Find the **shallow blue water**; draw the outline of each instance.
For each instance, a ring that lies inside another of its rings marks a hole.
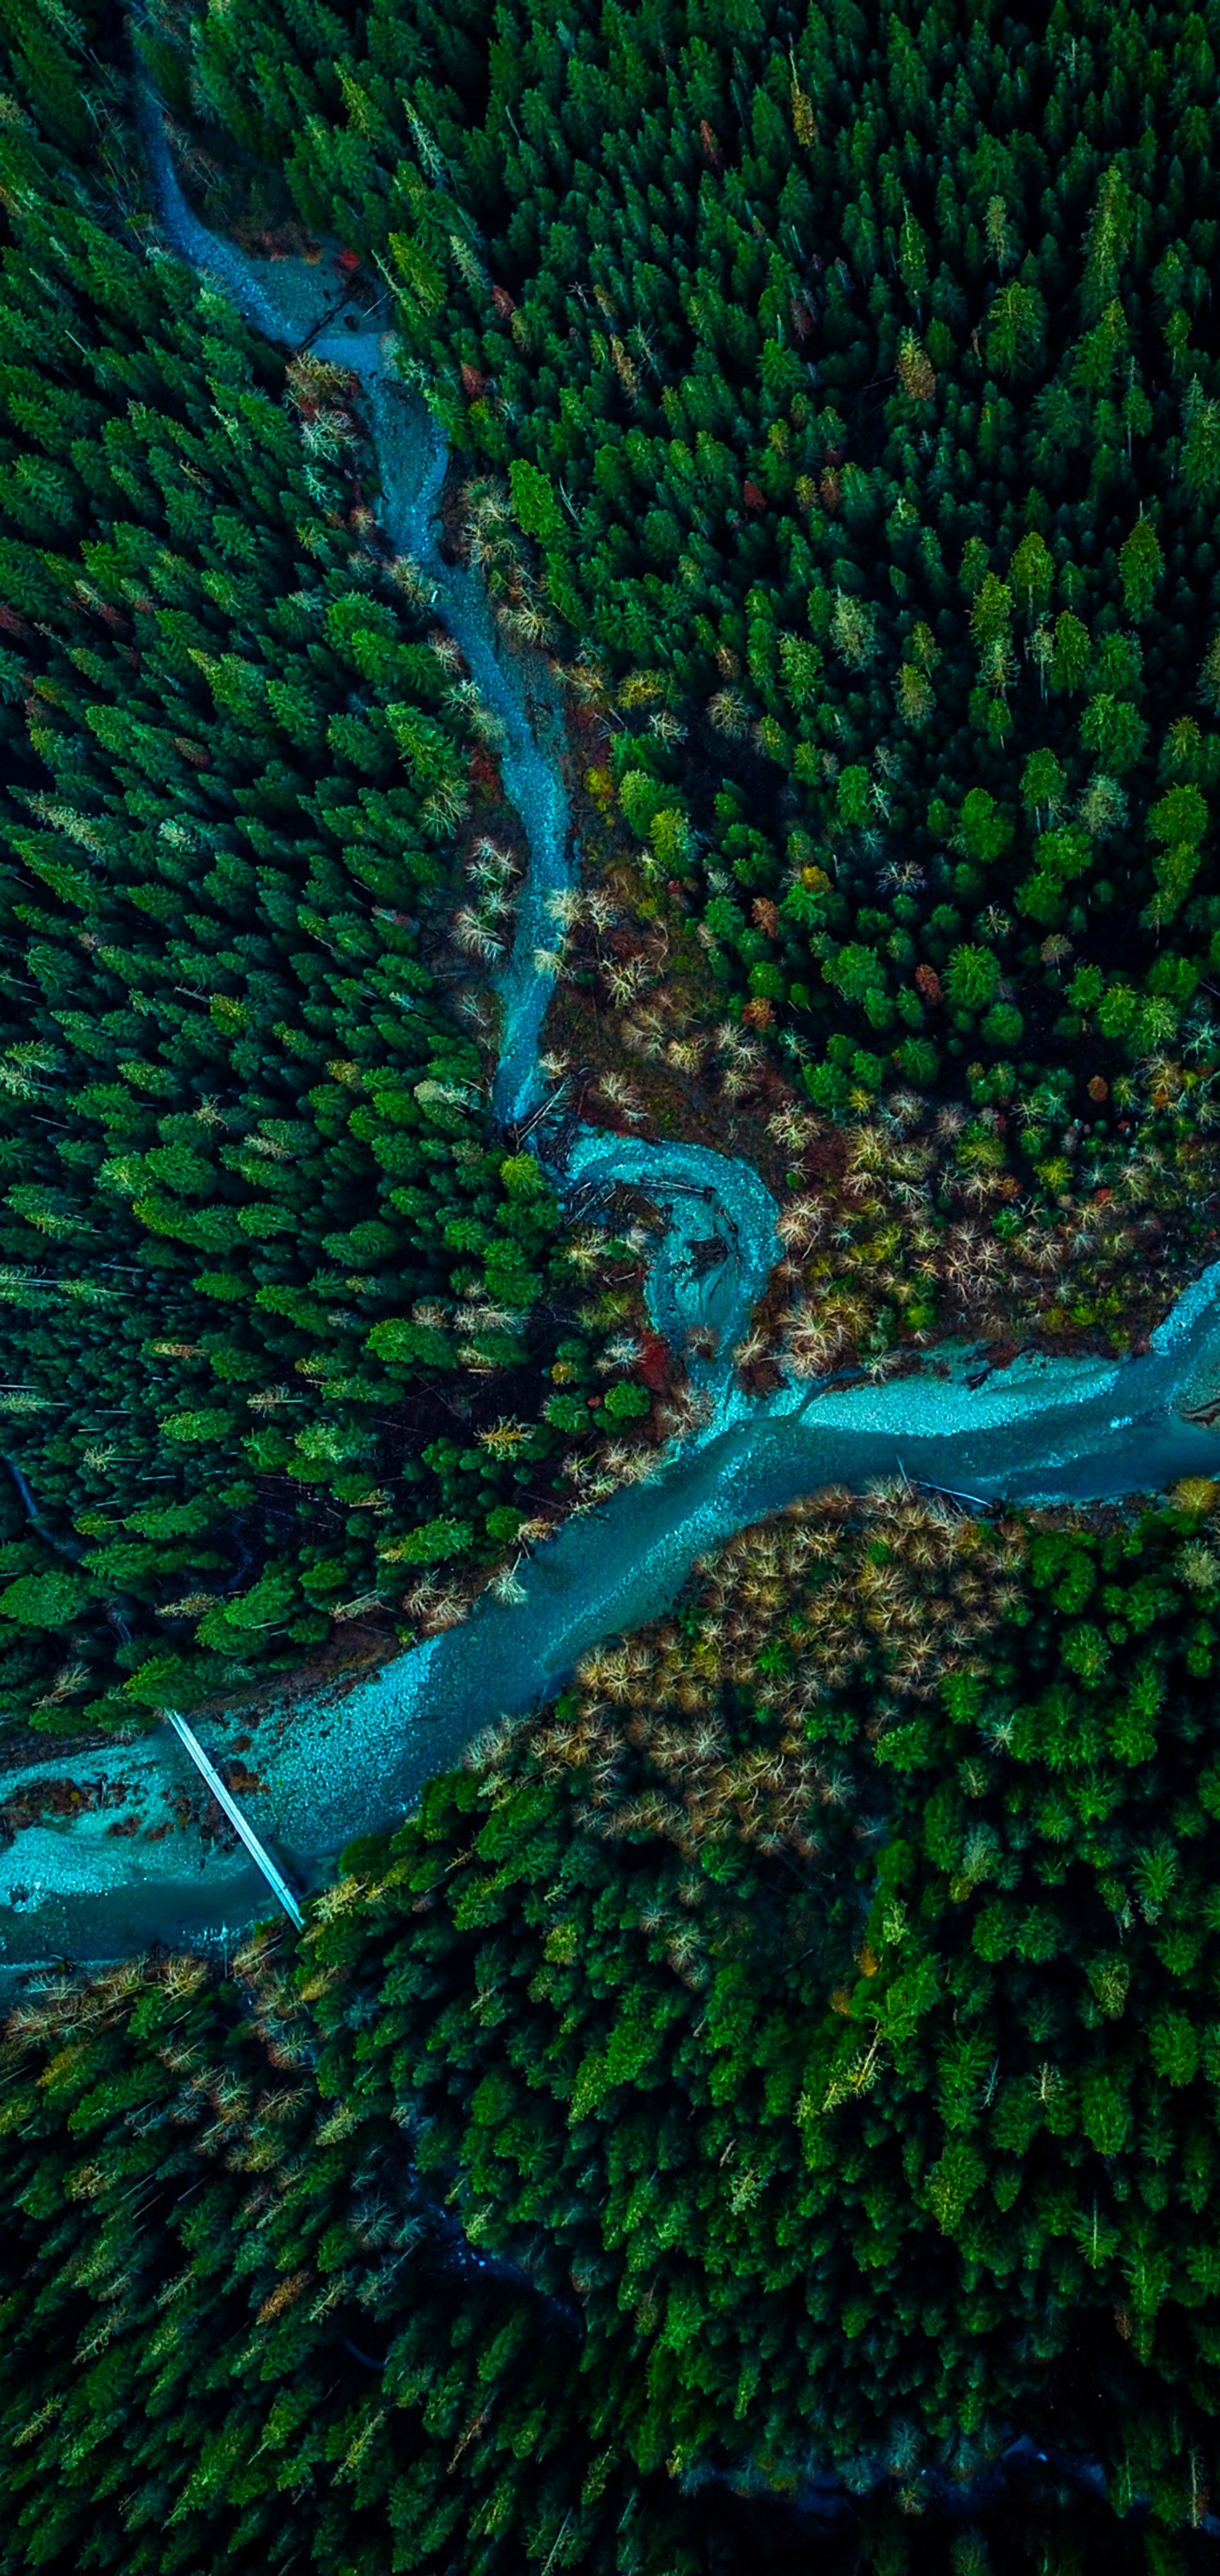
[[[1079,1502],[1152,1491],[1220,1464],[1217,1435],[1181,1419],[1182,1405],[1220,1391],[1219,1265],[1184,1293],[1139,1360],[1028,1358],[972,1387],[969,1351],[942,1354],[949,1371],[879,1385],[792,1384],[752,1401],[734,1379],[730,1356],[778,1256],[775,1201],[751,1166],[702,1146],[650,1142],[582,1128],[554,1173],[561,1187],[588,1191],[628,1182],[667,1217],[647,1287],[652,1320],[676,1347],[698,1326],[715,1347],[690,1359],[705,1419],[666,1453],[656,1476],[573,1518],[519,1570],[524,1598],[510,1604],[484,1594],[469,1619],[347,1688],[288,1705],[260,1719],[256,1758],[265,1786],[250,1812],[305,1885],[320,1883],[351,1836],[402,1821],[425,1783],[489,1724],[537,1705],[601,1637],[655,1616],[675,1595],[695,1559],[748,1524],[835,1481],[856,1487],[901,1473],[980,1501]],[[342,290],[305,262],[254,263],[207,232],[181,199],[156,106],[145,94],[140,117],[167,238],[271,339],[339,360],[362,377],[383,484],[380,520],[393,547],[417,562],[482,694],[503,726],[502,776],[530,849],[511,956],[495,982],[503,1014],[493,1105],[505,1125],[526,1119],[542,1099],[537,1046],[552,984],[533,957],[553,936],[545,899],[576,874],[561,767],[562,701],[547,665],[508,653],[477,577],[443,562],[436,540],[445,440],[424,406],[394,381],[392,344],[343,312]],[[143,1830],[129,1840],[113,1836],[114,1811],[24,1830],[0,1857],[0,1962],[113,1956],[149,1943],[221,1936],[269,1910],[263,1883],[244,1861],[208,1853],[197,1836],[172,1830],[171,1798],[194,1778],[169,1732],[74,1763],[75,1778],[127,1784]],[[12,1777],[7,1790],[64,1774],[53,1758]],[[242,1723],[236,1713],[210,1744],[217,1754]]]

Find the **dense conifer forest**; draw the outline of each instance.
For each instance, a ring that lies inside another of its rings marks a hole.
[[[1220,464],[1212,300],[1215,66],[1211,12],[1101,5],[1018,20],[993,7],[604,7],[554,23],[528,8],[212,4],[192,21],[159,0],[156,61],[183,101],[285,171],[302,216],[355,244],[397,288],[400,327],[458,445],[484,464],[536,548],[554,618],[606,655],[618,687],[614,786],[653,874],[697,910],[717,993],[783,1052],[817,1106],[839,1118],[865,1114],[887,1083],[962,1096],[1004,1137],[1004,1175],[1051,1204],[1138,1126],[1162,1186],[1213,1118],[1216,900],[1208,854],[1220,681],[1214,519]]]
[[[1139,1521],[976,1520],[898,1490],[866,1501],[835,1491],[740,1539],[700,1570],[670,1621],[598,1651],[551,1710],[473,1751],[392,1843],[355,1845],[291,1963],[254,1939],[220,1973],[178,1958],[35,1994],[9,2020],[0,2108],[6,2227],[0,2361],[10,2519],[0,2565],[133,2571],[255,2565],[352,2570],[729,2570],[756,2564],[769,2506],[820,2473],[822,2516],[775,2513],[774,2546],[796,2567],[1084,2568],[1101,2545],[1134,2569],[1208,2565],[1220,2323],[1216,2240],[1220,1787],[1213,1714],[1220,1594],[1216,1488],[1200,1486]],[[986,2468],[1022,2442],[1029,2465],[996,2512]]]
[[[562,1506],[564,1468],[589,1447],[595,1357],[634,1315],[638,1254],[586,1230],[575,1244],[536,1166],[489,1131],[485,1073],[448,931],[464,894],[509,906],[519,862],[481,707],[375,532],[346,382],[304,355],[287,366],[190,272],[143,247],[142,179],[120,74],[67,12],[47,15],[24,47],[12,12],[11,107],[0,141],[7,242],[0,288],[2,662],[9,787],[1,821],[5,931],[0,1295],[18,1365],[7,1388],[0,1712],[79,1733],[298,1664],[340,1624],[371,1619],[407,1637]],[[638,1385],[621,1398],[623,1432],[650,1402]]]
[[[532,1125],[494,1115],[498,1001],[530,855],[501,767],[505,739],[415,563],[390,545],[362,381],[331,358],[273,347],[168,247],[135,106],[155,94],[189,202],[249,254],[323,264],[447,433],[443,546],[484,584],[507,647],[559,688],[580,880],[550,903],[545,1071],[553,1123],[742,1156],[774,1192],[778,1262],[729,1355],[726,1401],[746,1409],[789,1381],[914,1379],[950,1338],[999,1371],[1021,1351],[1132,1356],[1220,1247],[1220,459],[1218,7],[1092,0],[1016,14],[959,0],[444,0],[0,0],[0,1762],[132,1740],[169,1706],[212,1712],[363,1670],[463,1620],[574,1512],[593,1511],[710,1420],[714,1331],[663,1337],[647,1281],[666,1213],[640,1187],[578,1199]],[[533,1715],[488,1730],[395,1835],[355,1842],[294,1940],[263,1925],[201,1951],[5,1977],[0,2045],[0,2575],[249,2576],[748,2576],[1085,2576],[1207,2576],[1220,2538],[1220,1480],[1097,1506],[1018,1509],[899,1480],[825,1487],[703,1557],[664,1618],[601,1643]]]

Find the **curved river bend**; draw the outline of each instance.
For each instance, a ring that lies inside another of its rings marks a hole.
[[[1215,1434],[1183,1418],[1183,1409],[1220,1392],[1220,1264],[1184,1293],[1138,1360],[1028,1357],[971,1388],[979,1354],[961,1348],[937,1354],[949,1373],[853,1387],[789,1382],[764,1399],[749,1399],[733,1378],[730,1354],[778,1256],[775,1201],[752,1168],[702,1146],[653,1143],[581,1127],[551,1174],[561,1189],[637,1185],[667,1216],[647,1288],[654,1323],[676,1347],[696,1323],[715,1337],[716,1357],[690,1361],[707,1419],[663,1454],[656,1476],[573,1518],[520,1569],[524,1598],[509,1605],[486,1593],[468,1619],[353,1685],[268,1711],[259,1721],[252,1819],[305,1885],[319,1885],[354,1835],[399,1824],[426,1782],[487,1725],[539,1703],[601,1637],[655,1616],[673,1598],[696,1558],[750,1523],[834,1481],[856,1486],[901,1473],[979,1501],[1086,1502],[1158,1490],[1179,1476],[1210,1473],[1218,1458]],[[395,378],[393,345],[310,264],[254,262],[207,231],[181,197],[156,101],[144,90],[138,110],[166,238],[270,339],[333,360],[360,376],[382,481],[381,525],[392,547],[421,566],[436,609],[502,728],[501,775],[529,845],[511,958],[496,980],[502,1018],[493,1107],[505,1125],[533,1116],[543,1098],[537,1048],[552,982],[533,961],[552,933],[545,901],[575,874],[561,764],[563,702],[548,665],[507,651],[476,575],[442,560],[436,522],[447,453],[440,427]],[[175,1738],[164,1732],[71,1761],[73,1781],[102,1798],[71,1819],[25,1826],[0,1856],[0,1961],[10,1970],[55,1959],[98,1960],[165,1942],[226,1938],[269,1910],[265,1884],[243,1857],[218,1854],[175,1824],[173,1803],[196,1778]],[[63,1779],[67,1765],[50,1758],[3,1779],[5,1799]],[[221,1759],[242,1721],[239,1713],[208,1727],[209,1750]],[[708,1267],[691,1249],[714,1234],[722,1256]]]

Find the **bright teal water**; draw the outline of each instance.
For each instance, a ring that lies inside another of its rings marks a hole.
[[[1220,1386],[1219,1265],[1183,1295],[1140,1360],[1030,1358],[970,1389],[971,1354],[945,1353],[951,1373],[870,1385],[792,1384],[752,1401],[733,1382],[730,1355],[778,1255],[773,1198],[751,1167],[703,1146],[650,1143],[582,1128],[555,1177],[566,1188],[630,1181],[668,1218],[648,1284],[653,1320],[676,1346],[693,1324],[717,1336],[716,1357],[691,1364],[707,1417],[698,1431],[671,1446],[656,1477],[571,1520],[520,1569],[525,1598],[511,1605],[485,1594],[470,1618],[351,1687],[272,1712],[259,1723],[257,1761],[266,1790],[250,1803],[253,1820],[305,1883],[318,1885],[352,1835],[402,1820],[428,1777],[452,1762],[487,1724],[537,1705],[600,1638],[654,1616],[674,1597],[695,1559],[748,1524],[834,1481],[858,1487],[901,1473],[981,1500],[1091,1501],[1150,1491],[1217,1463],[1215,1435],[1181,1419],[1180,1406]],[[546,664],[508,653],[477,578],[442,561],[435,526],[446,452],[437,423],[394,381],[392,345],[345,311],[322,270],[296,262],[255,264],[207,232],[182,201],[155,106],[145,98],[141,120],[167,238],[270,338],[338,359],[362,377],[383,482],[382,525],[395,549],[414,558],[434,588],[436,608],[503,729],[502,774],[530,849],[511,957],[495,983],[503,1012],[494,1106],[505,1125],[531,1115],[541,1096],[537,1046],[551,986],[533,956],[552,936],[544,900],[576,871],[560,764],[562,701]],[[172,1796],[194,1777],[169,1733],[77,1761],[75,1778],[125,1784],[143,1830],[129,1841],[109,1832],[116,1810],[23,1831],[0,1859],[0,1953],[11,1965],[60,1955],[89,1958],[232,1931],[269,1909],[263,1883],[243,1861],[208,1854],[193,1833],[150,1838],[170,1817]],[[6,1790],[65,1772],[52,1758],[9,1780]],[[694,1263],[691,1249],[714,1235],[719,1257]],[[241,1725],[237,1715],[211,1737],[214,1754]]]

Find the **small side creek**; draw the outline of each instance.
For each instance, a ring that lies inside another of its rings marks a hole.
[[[928,1355],[940,1368],[881,1385],[788,1381],[763,1398],[744,1393],[730,1357],[779,1255],[775,1199],[750,1165],[701,1145],[642,1141],[583,1126],[563,1140],[544,1114],[530,1140],[561,1194],[631,1183],[665,1215],[647,1286],[652,1321],[677,1350],[699,1326],[700,1353],[685,1352],[705,1419],[660,1455],[656,1476],[573,1518],[519,1570],[524,1597],[511,1605],[485,1593],[468,1619],[355,1682],[282,1703],[259,1717],[252,1821],[305,1888],[320,1886],[353,1836],[402,1822],[426,1783],[488,1725],[541,1703],[600,1638],[656,1616],[675,1596],[696,1559],[747,1525],[834,1482],[857,1487],[902,1474],[977,1502],[1085,1503],[1150,1492],[1220,1466],[1218,1436],[1183,1414],[1220,1393],[1220,1263],[1183,1293],[1139,1359],[1027,1356],[977,1382],[980,1352],[961,1345]],[[501,775],[529,847],[510,957],[495,979],[502,1024],[492,1106],[505,1127],[535,1118],[544,1098],[537,1051],[553,980],[534,961],[551,936],[545,900],[578,874],[560,758],[564,721],[561,691],[546,661],[509,650],[476,573],[443,560],[438,509],[448,454],[439,424],[395,376],[395,347],[319,263],[255,261],[208,231],[181,196],[156,99],[141,88],[138,114],[166,242],[278,346],[310,348],[359,376],[382,485],[379,520],[393,550],[414,559],[434,591],[434,607],[502,728]],[[0,1966],[11,1971],[66,1958],[86,1963],[163,1943],[228,1940],[271,1907],[258,1873],[181,1823],[183,1792],[197,1786],[184,1752],[167,1731],[69,1760],[52,1756],[0,1779],[0,1798],[34,1815],[42,1791],[70,1776],[85,1804],[20,1824],[0,1858]],[[223,1762],[244,1725],[240,1711],[208,1726],[209,1751]]]

